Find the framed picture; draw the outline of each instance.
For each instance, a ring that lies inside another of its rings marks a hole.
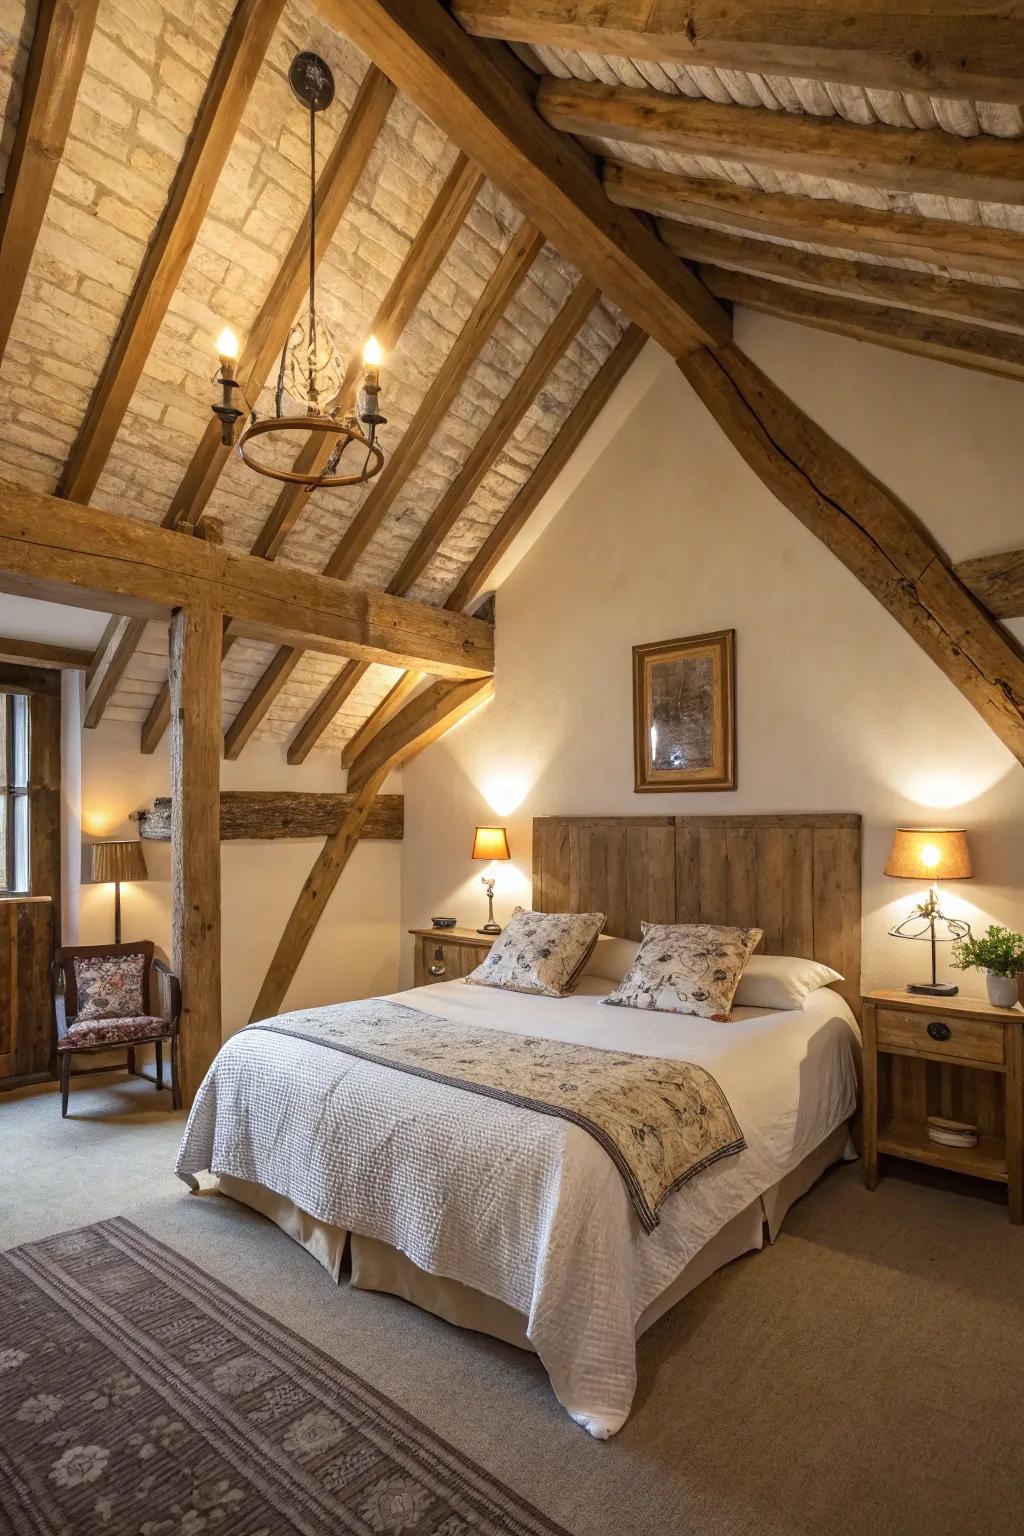
[[[633,647],[635,791],[640,792],[731,790],[736,788],[735,742],[734,629]]]

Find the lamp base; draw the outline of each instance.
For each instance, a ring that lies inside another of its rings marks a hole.
[[[489,922],[476,931],[482,935],[499,935],[502,931],[501,927],[495,922]]]
[[[910,994],[945,997],[958,995],[959,989],[956,984],[930,983],[908,983],[905,990]]]

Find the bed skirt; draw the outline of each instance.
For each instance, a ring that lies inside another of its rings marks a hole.
[[[393,1294],[456,1326],[487,1334],[504,1342],[534,1352],[526,1333],[527,1318],[514,1308],[456,1280],[439,1277],[424,1270],[391,1245],[318,1220],[266,1187],[225,1174],[217,1177],[217,1191],[265,1215],[304,1248],[336,1279],[340,1279],[346,1243],[351,1237],[351,1284],[356,1288]],[[790,1172],[726,1224],[687,1264],[673,1283],[648,1306],[635,1326],[638,1338],[693,1289],[729,1262],[763,1246],[765,1228],[773,1242],[789,1209],[832,1164],[854,1154],[845,1122]]]

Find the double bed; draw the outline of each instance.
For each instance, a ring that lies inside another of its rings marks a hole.
[[[655,1230],[645,1231],[614,1161],[590,1133],[570,1121],[277,1031],[314,1016],[298,1014],[244,1031],[225,1044],[196,1098],[179,1158],[178,1173],[195,1186],[200,1173],[215,1174],[221,1191],[269,1215],[338,1277],[346,1239],[351,1243],[352,1285],[393,1292],[447,1319],[536,1351],[564,1408],[597,1439],[616,1433],[628,1416],[636,1385],[635,1339],[708,1274],[775,1235],[788,1207],[845,1151],[857,1094],[857,1025],[851,1001],[859,989],[859,819],[840,817],[546,819],[534,824],[535,909],[608,912],[611,931],[636,936],[640,921],[757,921],[770,953],[802,953],[843,970],[845,982],[813,991],[799,1009],[736,1008],[730,1022],[600,1005],[616,983],[597,953],[571,996],[550,998],[449,982],[396,994],[392,1000],[445,1027],[461,1027],[482,1039],[510,1034],[699,1065],[715,1078],[742,1130],[746,1148],[707,1167],[665,1198]]]

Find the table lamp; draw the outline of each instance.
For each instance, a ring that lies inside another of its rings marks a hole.
[[[471,856],[473,860],[484,861],[509,860],[511,856],[505,827],[485,827],[477,826],[475,830],[474,842]],[[487,892],[488,906],[488,919],[484,926],[477,930],[480,934],[501,934],[501,927],[494,921],[493,906],[494,878],[486,875],[480,878]]]
[[[910,993],[934,996],[952,996],[958,993],[957,985],[937,982],[936,965],[936,943],[964,938],[970,934],[970,926],[966,922],[945,916],[939,909],[937,883],[940,879],[967,879],[973,876],[966,834],[963,829],[935,828],[897,828],[884,870],[887,876],[929,882],[929,894],[903,921],[889,930],[890,935],[901,938],[929,941],[931,946],[931,983],[908,983],[906,989]],[[946,931],[937,935],[936,925],[943,925]]]
[[[122,881],[146,880],[147,872],[141,842],[137,840],[125,840],[93,843],[90,850],[90,871],[92,881],[96,883],[115,883],[115,943],[121,944],[121,909],[120,886]]]

